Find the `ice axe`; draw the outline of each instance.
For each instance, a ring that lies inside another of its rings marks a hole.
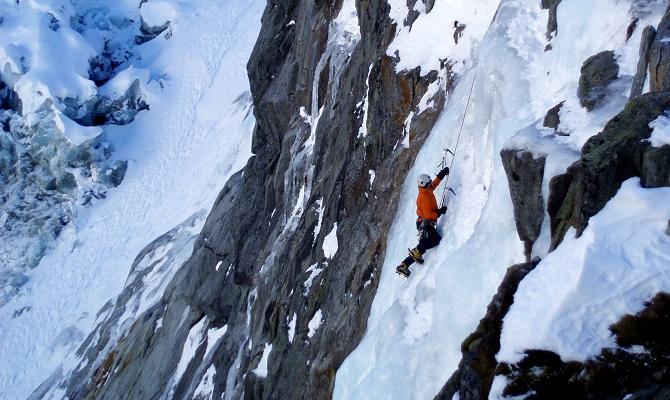
[[[455,155],[450,149],[446,148],[443,149],[444,153],[442,162],[438,165],[438,168],[443,168],[446,164],[446,158],[448,153],[455,157]]]

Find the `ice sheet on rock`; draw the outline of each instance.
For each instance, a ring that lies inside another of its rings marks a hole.
[[[156,82],[154,81],[150,90],[147,86],[150,82],[151,71],[131,66],[121,71],[115,76],[98,89],[98,94],[114,98],[122,96],[127,92],[136,80],[139,81],[140,88],[144,96],[149,96],[154,91],[156,95],[160,95],[160,88]],[[151,97],[147,97],[146,101],[151,102]]]
[[[314,335],[321,325],[323,321],[323,315],[321,309],[319,309],[314,315],[308,324],[308,335],[307,333],[308,338],[310,338],[314,336]]]
[[[393,56],[397,53],[400,57],[400,61],[396,67],[398,71],[413,69],[417,66],[421,67],[421,73],[425,75],[432,70],[440,70],[440,59],[447,59],[453,64],[455,72],[462,72],[472,53],[488,28],[499,4],[499,0],[470,1],[456,0],[436,1],[432,10],[427,15],[424,9],[411,27],[403,26],[403,21],[406,17],[408,12],[406,2],[402,0],[392,0],[391,5],[391,16],[398,25],[398,33],[388,49],[386,54]],[[453,38],[455,29],[452,24],[457,20],[467,26],[457,45]]]
[[[632,178],[624,183],[614,198],[596,215],[590,219],[588,226],[580,238],[574,238],[574,230],[569,231],[561,245],[544,259],[521,283],[515,297],[515,301],[505,319],[501,337],[501,349],[497,357],[499,361],[517,362],[525,349],[546,349],[556,352],[565,359],[582,361],[599,353],[603,347],[614,347],[614,339],[608,328],[626,314],[635,314],[644,308],[644,304],[660,291],[670,291],[670,238],[664,233],[670,216],[670,188],[644,189],[639,186],[639,178]]]
[[[210,354],[214,347],[218,342],[226,333],[228,328],[227,324],[219,328],[210,328],[207,333],[207,347],[205,353],[204,358],[208,358]]]
[[[78,146],[97,137],[102,133],[102,128],[93,126],[89,127],[82,126],[73,121],[69,118],[61,113],[60,112],[56,119],[56,120],[66,139],[74,146]]]
[[[324,239],[322,247],[323,252],[325,257],[332,259],[338,250],[337,229],[337,223],[334,223],[332,230],[328,233]]]
[[[315,245],[322,226],[323,216],[324,212],[323,197],[315,201],[315,205],[317,208],[317,214],[318,216],[317,223],[314,229],[312,244],[313,246]]]
[[[304,288],[303,293],[306,297],[308,295],[311,289],[314,280],[323,270],[324,266],[319,267],[319,263],[315,263],[309,267],[306,271],[310,273],[310,274],[303,284]]]
[[[211,365],[203,376],[200,382],[196,388],[193,394],[194,398],[205,400],[211,400],[213,395],[214,385],[214,377],[216,373],[216,369],[214,365]]]
[[[649,125],[653,130],[651,136],[649,140],[653,147],[659,147],[670,144],[670,118],[664,115],[659,117],[655,120]]]
[[[272,350],[272,344],[266,343],[264,347],[263,353],[258,365],[253,371],[257,376],[263,378],[267,377],[268,369],[268,362],[269,356]]]
[[[399,70],[422,66],[422,74],[434,68],[441,57],[467,61],[464,66],[455,66],[460,75],[446,106],[408,174],[390,234],[380,282],[372,307],[365,337],[337,371],[334,399],[361,398],[432,399],[455,369],[461,357],[460,343],[474,329],[501,280],[507,267],[524,260],[522,247],[517,235],[507,183],[499,154],[506,141],[524,128],[533,126],[532,143],[551,153],[545,173],[545,184],[575,158],[587,138],[601,131],[605,123],[623,108],[630,89],[630,76],[634,73],[640,34],[626,44],[624,35],[630,22],[630,2],[608,0],[586,3],[579,0],[563,0],[558,10],[559,33],[551,42],[553,49],[545,52],[547,12],[534,0],[504,0],[488,34],[482,38],[499,2],[472,2],[460,1],[436,2],[431,14],[420,14],[410,30],[402,27],[390,48],[390,55],[398,48],[400,59]],[[426,253],[424,266],[415,267],[409,280],[399,280],[393,269],[406,255],[406,249],[417,244],[414,226],[416,190],[414,179],[419,173],[435,173],[445,147],[454,149],[469,90],[475,76],[476,80],[469,110],[449,181],[459,196],[448,196],[449,210],[438,225],[443,237],[440,247]],[[586,58],[601,51],[613,49],[617,53],[621,67],[619,80],[611,86],[611,93],[603,107],[589,114],[579,106],[576,96],[580,67]],[[560,130],[571,134],[566,137],[545,138],[536,125],[549,109],[564,100]],[[468,25],[458,46],[453,44],[448,22],[456,19]],[[406,2],[398,0],[391,3],[391,16],[399,23],[407,14]],[[654,12],[643,15],[640,24],[657,24],[665,9],[654,4]],[[479,9],[476,25],[468,24],[475,7]],[[440,25],[422,22],[432,20],[430,15],[441,16]],[[424,42],[433,43],[433,39],[444,41],[421,50]],[[549,227],[547,222],[542,234],[547,236]],[[410,40],[412,34],[421,40]]]
[[[296,325],[297,319],[297,315],[298,314],[294,313],[291,319],[287,324],[288,328],[288,333],[287,331],[289,343],[292,343],[294,338]]]
[[[176,368],[175,372],[171,381],[175,385],[180,380],[191,361],[195,356],[196,351],[202,343],[205,338],[205,332],[208,322],[206,317],[203,317],[200,321],[193,326],[189,332],[188,336],[183,346],[181,356]]]
[[[158,27],[163,25],[166,23],[174,21],[177,13],[173,5],[169,1],[154,0],[141,3],[140,13],[144,22],[150,27]]]

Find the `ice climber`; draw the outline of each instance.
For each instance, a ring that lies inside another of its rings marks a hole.
[[[396,268],[396,272],[408,278],[411,273],[409,266],[416,262],[422,265],[423,261],[422,255],[429,249],[436,247],[441,242],[441,237],[436,229],[437,221],[440,216],[445,214],[447,210],[447,206],[438,207],[434,192],[440,183],[449,173],[449,168],[445,167],[437,175],[435,179],[431,180],[430,176],[426,174],[420,175],[417,180],[418,187],[417,206],[416,215],[417,213],[416,227],[419,232],[419,244],[414,248],[409,250],[409,256]]]

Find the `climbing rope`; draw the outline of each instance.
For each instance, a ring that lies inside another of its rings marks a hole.
[[[474,77],[471,86],[466,104],[466,107],[462,119],[457,138],[457,141],[453,152],[448,149],[444,149],[445,151],[441,167],[445,167],[447,153],[452,153],[452,158],[449,166],[450,172],[451,170],[455,159],[463,129],[465,120],[469,107],[473,90],[476,80],[476,72],[473,68]],[[447,177],[443,190],[441,202],[441,208],[445,202],[447,191],[451,191],[455,195],[454,190],[448,186],[449,176],[450,178],[451,172]]]
[[[451,171],[456,155],[465,120],[469,107],[473,90],[476,80],[476,68],[478,59],[475,59],[474,65],[472,70],[474,74],[466,105],[458,135],[456,145],[453,152],[446,148],[444,149],[445,151],[442,163],[440,168],[444,167],[446,163],[446,156],[449,151],[452,155],[452,159],[449,168]],[[441,207],[444,206],[447,191],[449,191],[456,195],[455,191],[448,186],[449,176],[448,174],[443,191],[441,203]],[[484,35],[485,37],[488,33],[497,17],[501,8],[503,1],[501,0],[491,21]]]

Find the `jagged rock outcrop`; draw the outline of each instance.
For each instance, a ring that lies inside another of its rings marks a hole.
[[[487,400],[497,365],[496,356],[500,348],[500,336],[504,317],[513,303],[513,299],[521,280],[537,266],[539,259],[533,261],[509,267],[496,293],[489,304],[485,316],[480,321],[475,331],[464,340],[461,346],[462,358],[457,369],[434,399],[439,400],[451,400],[456,393],[461,400]]]
[[[662,91],[666,91],[670,90],[670,5],[656,30],[657,31],[649,52],[650,92]]]
[[[548,110],[543,121],[543,126],[549,128],[553,129],[558,134],[562,134],[557,131],[560,124],[560,112],[565,102],[565,101],[560,102],[560,103]]]
[[[561,0],[541,0],[541,8],[549,10],[549,15],[548,19],[546,36],[549,41],[558,33],[557,10]]]
[[[631,177],[640,176],[642,187],[658,187],[670,185],[670,176],[667,171],[670,160],[670,145],[654,149],[647,141],[652,131],[648,124],[670,109],[670,92],[658,92],[643,95],[629,102],[623,111],[607,123],[603,131],[589,139],[583,147],[581,159],[569,168],[565,175],[554,177],[550,185],[552,190],[548,208],[552,227],[552,250],[560,243],[569,227],[575,227],[579,235],[586,226],[589,218],[597,213],[616,193],[622,182]]]
[[[653,26],[648,26],[643,30],[642,37],[640,44],[639,57],[636,73],[633,80],[630,96],[629,98],[632,99],[641,95],[647,78],[647,71],[650,59],[650,51],[656,35],[656,30]]]
[[[507,385],[502,393],[506,396],[523,396],[528,399],[613,399],[660,400],[667,399],[670,395],[670,343],[667,333],[670,328],[670,295],[666,293],[659,293],[649,302],[643,310],[635,315],[627,315],[609,328],[616,339],[617,347],[604,349],[599,355],[584,362],[564,361],[555,353],[544,350],[528,350],[521,361],[513,365],[501,364],[495,375],[506,375]]]
[[[137,399],[162,397],[191,398],[201,381],[212,383],[214,399],[224,392],[233,398],[329,398],[336,370],[361,339],[381,271],[389,229],[394,214],[387,206],[396,203],[407,171],[445,102],[444,90],[428,91],[430,83],[437,84],[438,73],[418,70],[395,72],[395,60],[384,53],[396,30],[388,16],[389,4],[358,2],[360,37],[354,32],[342,32],[332,26],[342,4],[288,2],[268,3],[262,19],[263,26],[248,66],[256,120],[251,157],[234,188],[224,189],[214,206],[189,258],[168,286],[162,299],[134,323],[117,343],[101,347],[94,337],[82,352],[95,349],[87,358],[86,372],[62,381],[70,398]],[[333,234],[338,238],[338,252],[326,254],[322,246],[326,236]],[[431,93],[433,107],[420,111],[417,106],[425,93]],[[404,124],[412,112],[410,130]],[[375,180],[370,182],[370,170],[375,171]],[[236,191],[232,200],[226,190]],[[409,149],[401,146],[409,139]]]
[[[4,305],[28,281],[26,273],[30,269],[36,267],[62,231],[74,218],[73,203],[88,205],[95,199],[105,198],[108,187],[118,186],[126,175],[127,161],[111,160],[112,148],[102,139],[94,139],[76,146],[65,137],[56,120],[56,113],[52,101],[48,99],[36,112],[32,125],[16,108],[0,110],[0,214],[2,218],[0,224],[0,263],[3,267],[0,273],[0,306]]]
[[[19,97],[15,91],[10,87],[0,78],[0,110],[11,110],[17,113],[21,114],[21,101]],[[4,130],[8,130],[6,127]]]
[[[512,200],[517,232],[524,244],[526,259],[530,261],[533,244],[539,236],[544,218],[544,200],[542,194],[542,187],[546,158],[545,154],[536,155],[531,150],[511,149],[503,149],[500,154],[507,177],[509,189]]]
[[[625,41],[628,42],[636,30],[639,23],[639,18],[637,17],[633,17],[626,31],[626,36]]]
[[[584,63],[581,69],[581,73],[579,82],[578,95],[581,105],[590,111],[597,107],[605,98],[607,93],[606,90],[609,85],[618,78],[619,68],[613,51],[604,51],[588,58]]]

